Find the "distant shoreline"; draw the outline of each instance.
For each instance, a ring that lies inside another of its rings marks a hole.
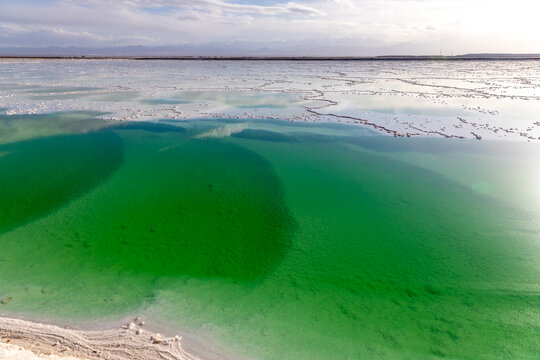
[[[304,57],[272,56],[256,56],[252,57],[248,56],[96,56],[91,55],[85,56],[41,55],[0,55],[0,59],[17,60],[29,59],[34,60],[156,60],[179,61],[191,60],[208,61],[509,61],[540,60],[540,54],[472,54],[468,55],[446,56],[409,56],[407,55],[363,57],[312,57],[308,56]]]

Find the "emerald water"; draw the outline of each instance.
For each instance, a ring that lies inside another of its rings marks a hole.
[[[241,355],[262,359],[537,359],[540,349],[540,196],[539,145],[529,143],[389,137],[361,128],[342,125],[305,125],[273,120],[222,120],[162,121],[155,123],[111,123],[98,119],[91,112],[0,117],[0,312],[68,321],[119,318],[133,313],[201,334]]]

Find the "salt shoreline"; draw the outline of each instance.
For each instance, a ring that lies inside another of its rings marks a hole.
[[[22,359],[29,350],[36,355],[35,359],[52,359],[68,357],[79,359],[126,360],[162,359],[167,360],[201,360],[185,351],[182,345],[182,336],[167,337],[144,328],[144,323],[140,318],[136,318],[131,322],[118,328],[98,331],[68,329],[57,326],[0,316],[0,342],[7,345],[2,345],[0,350],[7,354],[19,354]]]
[[[13,119],[20,115],[45,114],[68,112],[91,112],[103,120],[138,121],[159,121],[165,119],[175,121],[204,119],[283,120],[305,123],[340,123],[366,127],[389,136],[404,137],[423,136],[495,140],[540,141],[540,126],[536,115],[540,96],[539,71],[528,62],[490,63],[490,67],[480,68],[469,62],[427,62],[395,61],[391,63],[367,62],[336,61],[309,65],[301,61],[293,65],[277,61],[188,61],[181,63],[168,61],[92,60],[27,60],[4,64],[7,68],[0,76],[0,116]],[[61,79],[56,76],[58,69],[63,69]]]

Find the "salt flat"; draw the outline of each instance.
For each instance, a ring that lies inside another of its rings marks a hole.
[[[5,62],[0,70],[0,104],[8,115],[84,110],[103,113],[102,118],[117,120],[139,120],[217,118],[266,118],[308,122],[336,122],[363,125],[393,136],[424,136],[535,141],[540,138],[540,62],[533,61],[262,61],[78,60],[32,60]]]

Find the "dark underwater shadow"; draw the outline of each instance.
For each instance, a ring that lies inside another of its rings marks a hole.
[[[213,139],[201,139],[169,138],[165,141],[159,138],[140,137],[126,132],[122,137],[132,152],[126,154],[126,162],[107,191],[115,196],[99,199],[95,206],[100,212],[99,217],[88,216],[88,234],[81,234],[96,257],[127,272],[159,276],[185,275],[204,278],[226,278],[234,281],[253,282],[265,277],[280,263],[288,251],[296,224],[285,202],[281,182],[271,166],[263,157],[241,146]]]
[[[0,233],[4,232],[46,215],[93,188],[110,176],[123,162],[123,144],[121,138],[113,132],[97,132],[79,135],[64,135],[47,137],[13,143],[0,146],[0,153],[4,153],[0,160]]]

